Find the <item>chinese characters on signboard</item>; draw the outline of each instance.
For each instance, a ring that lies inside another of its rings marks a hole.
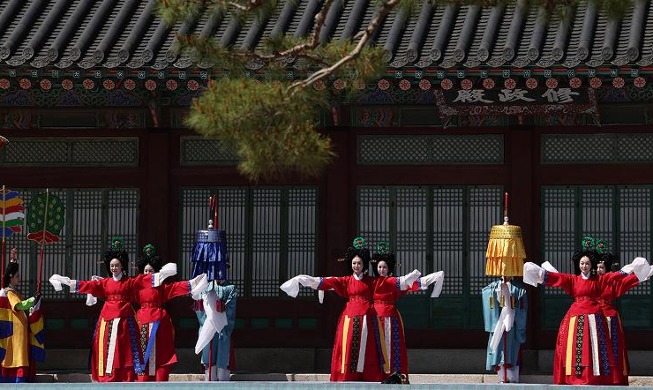
[[[450,118],[458,116],[485,117],[518,116],[520,123],[525,116],[540,116],[548,118],[567,118],[579,115],[590,115],[595,123],[600,123],[599,113],[594,88],[580,89],[567,88],[529,89],[513,88],[515,89],[454,89],[446,90],[438,89],[434,90],[437,107],[441,118],[445,127]]]
[[[587,103],[588,99],[585,90],[574,90],[571,88],[562,88],[548,89],[544,91],[527,90],[516,88],[514,89],[489,90],[477,89],[449,91],[445,91],[445,96],[451,104],[496,104],[519,103],[550,104]]]

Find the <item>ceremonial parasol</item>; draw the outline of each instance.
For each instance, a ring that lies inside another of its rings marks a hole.
[[[227,271],[230,266],[227,250],[227,244],[226,231],[218,229],[218,196],[216,194],[209,197],[209,205],[213,219],[209,221],[208,229],[196,230],[196,239],[191,257],[192,269],[191,278],[206,272],[208,281],[217,281],[227,281]],[[205,312],[207,316],[201,329],[195,348],[195,353],[201,353],[205,346],[209,344],[208,375],[208,380],[211,381],[211,368],[214,353],[212,340],[215,334],[219,334],[222,329],[227,325],[227,318],[224,312],[216,313],[214,308],[219,305],[214,292],[204,295],[203,301],[197,301],[196,310]]]
[[[504,334],[511,331],[515,320],[515,311],[513,298],[510,292],[510,279],[514,276],[523,276],[523,262],[526,257],[521,228],[517,226],[509,224],[508,213],[508,193],[504,194],[504,221],[502,225],[496,225],[492,227],[486,253],[486,276],[502,276],[501,282],[496,290],[501,310],[488,345],[492,350],[496,351],[502,339],[506,351],[507,339]],[[508,380],[506,371],[504,371],[504,382]]]
[[[492,227],[486,253],[486,276],[523,276],[523,262],[526,257],[523,240],[521,227],[509,224],[508,219],[508,193],[504,194],[504,223],[500,225],[495,225]]]
[[[213,220],[209,220],[209,225],[207,229],[196,230],[196,239],[191,257],[192,269],[191,278],[206,272],[207,280],[227,280],[227,270],[229,267],[229,257],[227,251],[227,244],[226,231],[218,229],[218,212],[217,195],[213,195],[209,199],[210,208],[213,213]]]

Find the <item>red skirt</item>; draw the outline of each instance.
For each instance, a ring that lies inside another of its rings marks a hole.
[[[554,361],[554,384],[583,385],[605,385],[612,384],[612,379],[615,368],[613,354],[609,352],[609,332],[605,316],[598,314],[584,314],[576,316],[565,315],[561,323],[557,337]]]
[[[139,381],[167,381],[172,364],[177,363],[177,357],[174,346],[174,328],[171,319],[166,313],[159,322],[154,343],[154,357],[150,356],[148,361],[144,361],[144,371],[143,375],[139,375]],[[140,348],[141,356],[145,356],[153,323],[140,324]],[[142,377],[150,377],[148,378],[140,378]]]
[[[374,325],[375,317],[372,313],[364,316],[350,316],[343,312],[340,317],[335,338],[332,356],[331,372],[330,381],[357,381],[380,382],[384,379],[383,373],[379,365],[379,360],[374,335]]]
[[[609,327],[608,344],[608,352],[614,356],[615,368],[611,373],[612,377],[610,384],[628,386],[629,364],[624,332],[620,318],[618,314],[615,316],[606,316]]]
[[[398,313],[394,316],[384,317],[376,317],[375,329],[374,330],[376,340],[375,344],[379,358],[379,364],[382,368],[384,380],[392,374],[397,373],[405,374],[408,379],[408,362],[403,323],[402,317]]]
[[[110,320],[99,319],[95,331],[92,349],[91,368],[92,380],[100,382],[130,382],[136,380],[136,371],[139,371],[141,357],[139,351],[137,342],[138,332],[137,326],[134,316]]]

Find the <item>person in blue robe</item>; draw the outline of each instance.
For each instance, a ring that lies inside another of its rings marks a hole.
[[[235,327],[236,315],[237,288],[228,281],[227,274],[230,267],[227,250],[226,231],[214,229],[209,225],[209,229],[197,231],[196,241],[191,258],[193,269],[192,275],[203,273],[207,274],[209,281],[207,289],[202,293],[202,300],[197,302],[195,309],[200,326],[198,339],[195,349],[195,353],[201,353],[201,362],[205,370],[205,380],[210,381],[229,381],[231,372],[234,367],[233,348],[231,344],[231,337]]]
[[[231,341],[231,336],[235,327],[236,313],[237,291],[234,285],[226,281],[215,280],[210,283],[205,294],[215,294],[215,301],[209,298],[209,302],[215,302],[214,306],[218,315],[223,314],[226,318],[226,322],[220,331],[215,333],[209,344],[202,349],[201,363],[205,368],[205,372],[206,380],[217,381],[229,381],[233,363]],[[206,310],[198,310],[196,312],[200,325],[200,335],[204,326],[210,326],[207,322],[207,314]]]
[[[485,331],[489,333],[486,361],[486,370],[498,373],[499,383],[519,383],[519,372],[521,356],[520,351],[521,345],[526,341],[526,329],[528,302],[526,290],[522,282],[513,278],[504,277],[491,283],[482,290],[483,311]]]

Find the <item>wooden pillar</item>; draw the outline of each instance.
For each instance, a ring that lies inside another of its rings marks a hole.
[[[537,172],[538,164],[537,157],[538,137],[531,126],[518,126],[510,129],[506,134],[506,145],[508,146],[506,156],[509,167],[509,181],[506,188],[510,195],[510,206],[509,215],[511,224],[521,226],[527,258],[526,261],[531,261],[540,264],[539,240],[540,230],[538,225],[540,219],[537,214],[539,211],[540,197],[538,189],[533,187],[536,182],[533,176]],[[540,299],[536,289],[529,288],[529,307],[526,349],[532,349],[532,341],[538,330],[539,324],[536,311],[539,306],[533,303]]]
[[[350,164],[355,163],[355,158],[351,157],[350,139],[355,137],[350,137],[349,129],[334,131],[329,134],[333,142],[334,150],[337,155],[327,169],[324,191],[324,208],[322,212],[324,224],[324,239],[325,243],[324,256],[320,260],[318,270],[322,275],[343,276],[342,264],[338,263],[336,259],[343,256],[352,239],[352,234],[355,230],[355,216],[354,212],[355,194],[355,188],[352,188],[350,176]]]
[[[159,248],[159,252],[164,259],[176,259],[176,253],[170,253],[169,238],[170,223],[169,218],[169,195],[170,145],[169,136],[165,129],[150,129],[142,140],[144,144],[141,149],[143,153],[142,163],[145,169],[145,181],[142,186],[141,199],[142,216],[141,225],[141,241],[144,245],[148,243],[153,243]]]
[[[350,175],[352,161],[350,140],[355,137],[350,136],[350,129],[338,129],[329,133],[332,140],[334,150],[337,155],[327,169],[325,176],[321,216],[324,242],[319,258],[318,273],[324,276],[345,276],[343,264],[337,261],[339,257],[343,256],[352,239],[352,233],[355,229],[354,211],[355,193],[355,188],[352,189]],[[324,322],[321,326],[321,334],[324,344],[328,346],[333,338],[334,330],[343,307],[344,300],[328,292],[324,304],[325,308]]]

